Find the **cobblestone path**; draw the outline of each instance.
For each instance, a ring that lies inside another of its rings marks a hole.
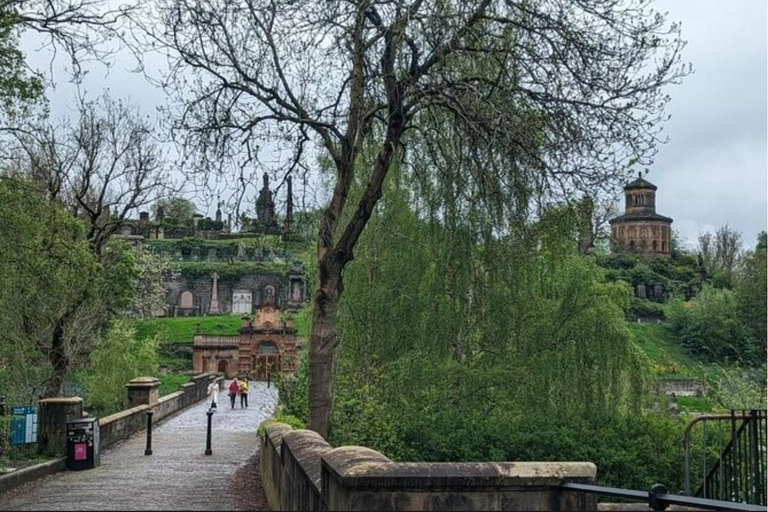
[[[212,456],[205,456],[206,418],[209,402],[205,401],[195,405],[153,428],[152,456],[144,456],[146,438],[143,432],[101,453],[101,466],[92,470],[62,472],[37,481],[0,496],[0,510],[232,510],[237,507],[231,495],[230,485],[237,469],[252,457],[257,448],[256,430],[259,423],[271,415],[277,402],[277,389],[260,382],[251,382],[248,409],[240,409],[239,403],[231,410],[225,390],[219,394],[219,407],[212,419]]]

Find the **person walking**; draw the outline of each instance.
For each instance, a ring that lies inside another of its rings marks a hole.
[[[231,409],[234,409],[237,395],[239,393],[239,389],[240,385],[237,379],[238,378],[234,378],[230,384],[228,390],[229,388],[229,394]]]
[[[249,388],[248,381],[247,377],[241,381],[239,387],[240,396],[240,400],[241,410],[243,407],[248,408],[248,396]]]
[[[211,382],[208,387],[208,393],[211,399],[211,404],[210,409],[217,409],[218,396],[218,392],[219,386],[218,382]]]

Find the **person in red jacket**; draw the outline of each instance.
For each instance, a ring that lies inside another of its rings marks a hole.
[[[237,378],[234,378],[230,384],[228,389],[229,391],[229,395],[231,407],[233,410],[236,402],[236,398],[239,392],[240,387]]]

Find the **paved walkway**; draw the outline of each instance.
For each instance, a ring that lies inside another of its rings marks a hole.
[[[101,466],[92,470],[63,472],[50,476],[0,497],[0,510],[231,510],[236,508],[230,496],[229,484],[238,467],[246,463],[257,449],[256,430],[260,422],[271,416],[277,401],[277,389],[260,382],[251,382],[248,408],[231,410],[226,390],[219,395],[219,410],[212,417],[212,456],[205,456],[206,418],[209,402],[205,401],[191,407],[153,429],[153,456],[143,456],[146,438],[143,432],[101,453]]]

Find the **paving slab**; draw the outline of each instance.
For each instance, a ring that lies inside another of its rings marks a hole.
[[[0,510],[230,510],[238,508],[229,487],[238,469],[252,458],[258,447],[256,432],[259,423],[272,415],[277,402],[277,389],[262,382],[250,382],[249,408],[241,409],[239,403],[231,410],[226,392],[221,392],[218,410],[212,417],[212,455],[204,456],[206,436],[206,413],[210,404],[206,399],[153,428],[152,456],[144,456],[146,437],[141,433],[101,453],[101,466],[92,470],[70,471],[55,474],[0,496]]]

